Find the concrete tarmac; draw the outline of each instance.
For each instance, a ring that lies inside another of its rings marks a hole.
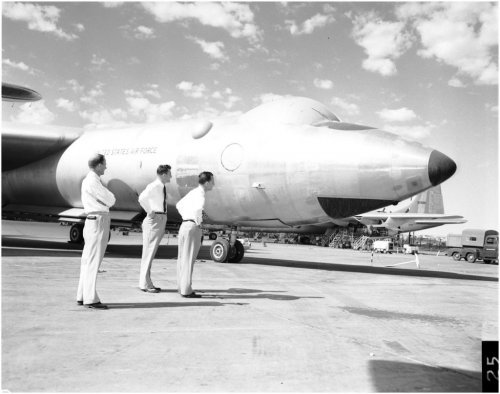
[[[55,224],[2,221],[2,389],[16,392],[397,392],[481,392],[481,340],[498,340],[498,266],[479,263],[455,262],[448,256],[420,255],[418,269],[413,255],[375,255],[372,262],[370,253],[308,246],[253,243],[241,264],[216,264],[209,259],[209,241],[205,241],[194,269],[193,287],[204,296],[200,299],[181,298],[176,291],[176,238],[165,237],[152,268],[152,281],[164,290],[156,295],[137,290],[141,250],[141,233],[131,233],[127,236],[113,232],[98,279],[98,294],[110,310],[90,310],[75,303],[81,255],[80,247],[67,242],[69,228]]]

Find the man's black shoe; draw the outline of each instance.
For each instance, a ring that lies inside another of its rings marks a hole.
[[[78,306],[79,305],[83,305],[83,301],[77,301]]]
[[[102,302],[96,302],[98,303],[86,304],[85,303],[85,307],[92,309],[108,309],[108,306],[104,304],[100,303]]]
[[[151,293],[159,293],[161,290],[161,288],[150,288],[148,289],[140,289],[141,291]]]
[[[183,295],[181,294],[182,297],[187,298],[201,298],[202,296],[194,292],[192,293],[187,295]]]

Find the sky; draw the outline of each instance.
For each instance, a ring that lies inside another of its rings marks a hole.
[[[210,118],[242,114],[267,100],[290,96],[309,97],[326,105],[343,121],[377,127],[419,142],[445,153],[457,163],[457,173],[442,185],[445,213],[462,215],[469,221],[462,225],[446,225],[418,233],[438,235],[461,232],[465,228],[498,229],[498,5],[494,2],[409,2],[196,2],[186,3],[164,2],[4,2],[2,6],[2,81],[28,86],[42,94],[44,100],[28,104],[2,103],[2,121],[95,128],[135,123],[150,123],[177,119]]]

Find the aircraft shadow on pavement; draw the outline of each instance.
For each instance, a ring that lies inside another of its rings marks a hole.
[[[385,267],[376,267],[364,265],[354,265],[331,263],[324,263],[276,259],[262,259],[246,256],[238,265],[250,264],[331,271],[408,276],[468,280],[473,280],[498,282],[498,278],[486,276],[464,274],[442,271],[436,271],[412,269],[404,269]],[[25,239],[15,236],[2,236],[2,256],[31,256],[62,257],[76,257],[81,254],[82,245],[66,242],[29,239]],[[142,245],[129,245],[109,244],[106,251],[106,257],[113,258],[129,258],[140,259],[142,251]],[[177,258],[177,245],[160,245],[156,255],[156,259],[172,259]],[[210,246],[202,246],[198,256],[198,260],[210,260]]]
[[[434,367],[421,364],[416,364],[403,362],[380,360],[369,360],[369,369],[372,380],[375,386],[375,392],[481,392],[482,387],[481,378],[481,372],[472,371],[440,367]]]

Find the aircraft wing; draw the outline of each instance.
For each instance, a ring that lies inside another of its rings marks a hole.
[[[383,220],[390,218],[395,219],[401,219],[424,220],[452,219],[463,219],[463,216],[455,215],[434,214],[430,213],[428,214],[420,213],[385,213],[381,212],[379,213],[374,213],[358,215],[355,216],[356,219]]]
[[[40,217],[40,215],[52,217],[55,221],[74,222],[76,223],[81,222],[83,223],[86,217],[83,208],[54,207],[29,205],[8,204],[2,208],[2,215],[8,218],[10,214],[14,217],[19,217],[18,213],[22,213],[22,218],[33,218]],[[142,220],[143,216],[140,213],[132,211],[115,211],[111,210],[110,213],[111,220],[114,224],[125,223]]]
[[[5,122],[2,125],[2,171],[11,170],[39,160],[49,156],[67,147],[82,135],[83,129],[49,126],[20,124]]]
[[[428,224],[433,225],[433,224],[437,225],[450,224],[460,224],[465,223],[468,221],[461,216],[457,216],[456,218],[451,217],[447,218],[440,218],[424,220],[425,219],[417,220],[414,222],[417,224]]]

